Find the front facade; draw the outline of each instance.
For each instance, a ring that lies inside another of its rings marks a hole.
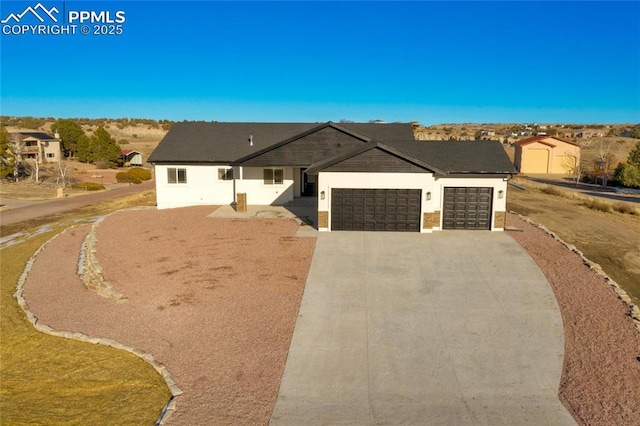
[[[411,125],[364,124],[338,125],[333,123],[302,125],[295,123],[288,138],[283,128],[269,129],[268,122],[243,132],[239,129],[252,123],[212,123],[207,138],[218,139],[218,143],[178,143],[188,137],[191,130],[179,128],[190,123],[178,123],[177,132],[162,143],[149,159],[155,165],[158,209],[196,205],[221,205],[234,203],[240,193],[249,205],[283,205],[305,196],[317,199],[319,231],[364,230],[428,232],[443,229],[476,229],[499,230],[504,228],[507,182],[514,170],[499,142],[489,141],[449,142],[419,142],[414,140]],[[202,138],[205,128],[191,134],[195,139]]]
[[[318,228],[323,231],[340,230],[374,230],[427,232],[444,229],[504,230],[507,182],[511,166],[507,161],[501,163],[500,170],[485,171],[483,166],[477,171],[468,171],[470,163],[489,165],[505,153],[498,142],[478,141],[456,142],[414,142],[405,141],[384,143],[372,142],[361,148],[310,167],[307,172],[318,172]]]
[[[539,174],[573,174],[576,170],[580,162],[580,146],[574,142],[553,136],[537,136],[519,141],[515,145],[515,167],[520,173]]]
[[[17,132],[8,134],[10,141],[17,143],[18,149],[18,154],[24,159],[37,161],[39,164],[60,162],[62,156],[61,147],[61,141],[57,135],[55,137],[43,132]]]

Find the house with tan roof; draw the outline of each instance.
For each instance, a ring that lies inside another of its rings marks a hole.
[[[526,174],[573,174],[580,162],[580,147],[577,143],[555,136],[539,135],[521,140],[515,143],[515,156],[514,161],[516,169],[521,173]]]

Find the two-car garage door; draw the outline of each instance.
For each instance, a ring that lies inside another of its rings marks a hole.
[[[420,224],[421,190],[417,189],[352,189],[334,188],[331,197],[331,230],[388,231],[411,231],[418,232]]]
[[[418,232],[420,228],[421,198],[421,189],[352,189],[334,188],[331,194],[331,230],[390,231],[407,231]],[[443,229],[491,229],[493,188],[489,187],[444,187],[443,219],[442,223]]]

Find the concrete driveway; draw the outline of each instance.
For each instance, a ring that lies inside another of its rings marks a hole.
[[[505,233],[446,231],[426,235],[398,233],[333,232],[319,234],[271,425],[372,425],[376,424],[465,425],[565,425],[576,424],[557,398],[563,355],[563,331],[561,318],[552,290],[540,270],[522,248]]]

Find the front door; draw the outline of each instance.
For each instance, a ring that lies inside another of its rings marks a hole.
[[[307,175],[304,171],[304,169],[301,169],[301,182],[302,180],[301,196],[316,196],[317,192],[317,180],[316,182],[317,176],[315,175]]]

